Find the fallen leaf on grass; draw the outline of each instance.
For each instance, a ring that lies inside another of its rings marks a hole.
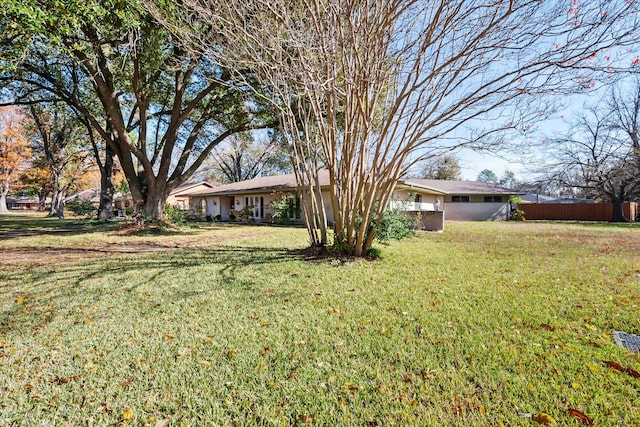
[[[573,418],[587,425],[593,425],[593,420],[587,416],[583,413],[575,409],[569,408],[568,407],[567,411]]]
[[[61,385],[64,384],[77,380],[80,376],[80,374],[78,374],[73,376],[67,377],[61,377],[57,376],[57,375],[50,379],[49,380],[50,383],[53,383]]]
[[[599,371],[598,366],[592,363],[587,363],[586,365],[591,371],[595,373]]]
[[[520,416],[525,418],[529,418],[533,421],[539,424],[544,425],[556,424],[556,422],[554,418],[549,415],[541,412],[536,414],[528,413],[524,413],[520,414]]]
[[[124,422],[128,422],[133,421],[134,417],[134,413],[132,409],[131,408],[127,408],[129,409],[125,410],[122,416],[122,421]]]
[[[532,416],[532,421],[534,421],[540,424],[544,425],[555,424],[556,422],[554,418],[549,415],[545,413],[539,413]]]
[[[24,302],[24,297],[20,296],[16,298],[15,301],[16,303],[20,303],[19,304]]]
[[[168,426],[170,422],[170,418],[166,418],[157,422],[154,427],[164,427]]]
[[[310,415],[303,415],[302,419],[304,424],[307,425],[309,425],[313,423],[316,418],[316,414],[312,414]]]
[[[634,378],[640,378],[640,373],[631,368],[625,367],[621,365],[614,361],[603,361],[603,363],[615,370],[626,373]]]
[[[356,392],[362,390],[362,388],[350,382],[346,382],[343,387],[347,390],[352,392]]]

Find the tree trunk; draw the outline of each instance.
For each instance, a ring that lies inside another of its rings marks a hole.
[[[146,199],[144,203],[144,213],[148,216],[153,220],[162,220],[163,218],[166,199],[164,192],[157,189],[149,188],[146,195]]]
[[[48,192],[49,191],[43,188],[39,193],[38,196],[38,206],[37,211],[40,212],[44,212],[46,209],[46,200]]]
[[[611,221],[614,222],[627,222],[629,221],[625,218],[624,213],[623,207],[624,201],[622,200],[615,200],[612,202],[613,206],[613,216]]]
[[[51,172],[53,180],[52,187],[51,205],[49,211],[48,216],[56,216],[58,211],[62,204],[63,191],[61,183],[62,179],[62,172],[51,167]]]
[[[101,179],[100,200],[98,211],[98,219],[107,220],[113,217],[113,207],[114,189],[112,177],[114,164],[114,152],[110,145],[106,143],[105,155],[105,159],[100,168]]]
[[[8,185],[4,185],[0,186],[0,213],[7,213],[8,211],[7,202],[6,204],[6,199],[8,192]]]

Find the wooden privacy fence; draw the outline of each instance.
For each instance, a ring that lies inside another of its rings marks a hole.
[[[564,220],[587,221],[611,221],[613,216],[613,206],[611,203],[571,204],[543,204],[532,203],[528,204],[517,204],[518,209],[524,211],[524,215],[527,220]],[[634,221],[638,219],[638,203],[634,202],[628,202],[623,205],[624,216],[627,220]]]

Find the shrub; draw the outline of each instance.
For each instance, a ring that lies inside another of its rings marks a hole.
[[[173,223],[185,223],[186,219],[185,211],[184,211],[175,205],[167,204],[165,207],[165,217],[166,221]]]
[[[509,215],[509,220],[514,221],[526,221],[525,215],[525,211],[517,209],[517,204],[523,202],[520,196],[515,195],[511,196],[509,201],[511,209]]]
[[[375,232],[375,239],[380,243],[385,244],[392,240],[400,240],[415,235],[415,220],[399,209],[387,209],[384,213],[381,222],[377,224],[377,218],[373,217],[369,226],[368,233]],[[346,242],[335,240],[329,250],[335,254],[350,254],[353,248]],[[380,256],[380,250],[370,247],[367,255],[376,258]],[[361,220],[359,218],[355,226],[359,226]]]
[[[93,213],[96,209],[93,203],[87,200],[77,200],[67,203],[66,208],[70,210],[74,215],[89,215]]]
[[[525,216],[525,212],[522,210],[516,209],[514,209],[510,211],[509,220],[514,221],[524,221],[526,220]]]
[[[376,238],[379,242],[384,243],[393,240],[400,240],[414,235],[415,233],[412,229],[415,224],[415,220],[408,215],[398,209],[388,209],[384,212],[382,220],[377,225],[374,217],[373,228],[376,234]]]
[[[285,194],[279,199],[271,201],[271,205],[275,212],[272,216],[273,222],[277,224],[289,224],[290,222],[289,214],[290,208],[290,203],[288,198]]]

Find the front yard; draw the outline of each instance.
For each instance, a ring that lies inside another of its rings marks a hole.
[[[307,260],[300,251],[307,243],[305,229],[223,224],[207,224],[154,232],[119,226],[97,226],[81,221],[0,216],[0,426],[69,425],[191,426],[196,425],[309,425],[521,426],[554,421],[560,425],[584,425],[588,416],[597,425],[640,425],[640,380],[632,375],[640,369],[639,358],[614,344],[612,333],[618,330],[640,335],[640,227],[631,226],[525,223],[448,223],[443,234],[426,234],[382,248],[381,260]]]

